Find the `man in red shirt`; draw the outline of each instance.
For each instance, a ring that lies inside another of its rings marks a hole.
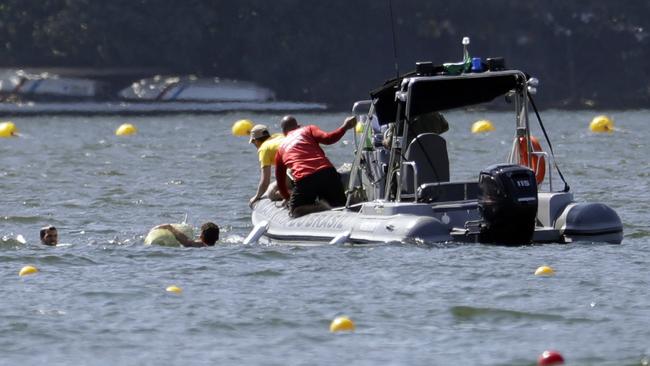
[[[282,120],[280,125],[286,137],[278,149],[275,159],[276,170],[275,171],[278,187],[282,196],[289,201],[289,208],[291,217],[299,217],[312,212],[323,210],[324,205],[314,203],[318,197],[319,202],[326,201],[329,206],[338,207],[345,205],[346,198],[340,176],[326,156],[319,144],[334,144],[342,138],[346,131],[355,127],[357,122],[356,117],[348,117],[340,127],[328,133],[323,131],[314,125],[301,127],[293,116],[285,116]],[[287,168],[291,169],[291,173],[295,181],[295,186],[290,196],[287,189],[285,177]]]

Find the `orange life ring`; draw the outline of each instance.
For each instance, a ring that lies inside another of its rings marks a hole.
[[[542,156],[533,155],[531,160],[532,164],[531,163],[532,168],[535,173],[536,181],[539,186],[544,180],[546,165],[545,158]],[[529,165],[528,149],[525,137],[519,137],[518,144],[519,142],[519,152],[520,164],[528,167]],[[532,151],[543,151],[540,144],[538,138],[531,136]]]

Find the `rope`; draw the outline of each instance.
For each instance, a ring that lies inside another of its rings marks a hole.
[[[553,158],[553,163],[557,171],[565,186],[563,192],[569,192],[570,188],[563,175],[556,161],[551,143],[537,108],[531,94],[527,92],[529,99],[534,111],[547,142],[549,146],[550,151]]]

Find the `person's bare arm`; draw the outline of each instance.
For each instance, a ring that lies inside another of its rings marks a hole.
[[[286,185],[286,167],[283,161],[280,153],[277,153],[275,159],[275,167],[276,165],[275,171],[276,179],[279,191],[282,196],[285,200],[289,199],[290,195]]]
[[[185,247],[203,247],[208,246],[200,241],[196,241],[189,238],[186,235],[169,224],[163,224],[165,225],[160,225],[155,228],[160,229],[165,229],[171,232],[180,244]]]
[[[312,127],[311,130],[312,135],[317,142],[328,145],[333,144],[339,141],[344,135],[346,131],[350,129],[355,127],[357,123],[356,117],[352,116],[347,118],[346,118],[342,125],[338,128],[333,131],[329,132],[325,132],[315,126]]]
[[[181,241],[181,245],[184,247],[206,247],[208,246],[204,243],[199,241],[188,240],[190,241],[182,242]],[[180,243],[180,240],[179,241]]]
[[[261,175],[257,190],[255,195],[249,201],[249,205],[251,208],[254,203],[260,199],[267,189],[270,183],[271,177],[271,166],[266,166],[261,169]]]

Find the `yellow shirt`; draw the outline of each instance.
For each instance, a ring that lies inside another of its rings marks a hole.
[[[274,134],[262,144],[258,150],[258,155],[260,163],[261,168],[268,166],[273,166],[275,162],[275,156],[278,149],[284,138],[284,135],[280,134]]]

